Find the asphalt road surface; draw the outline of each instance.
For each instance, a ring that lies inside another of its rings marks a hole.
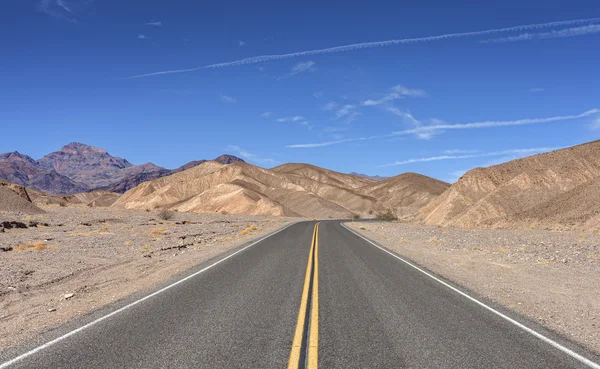
[[[501,316],[494,307],[487,308],[437,279],[406,263],[344,228],[339,221],[297,223],[259,242],[216,260],[202,266],[185,280],[161,290],[141,301],[137,300],[109,316],[101,318],[74,332],[61,333],[51,342],[0,364],[0,368],[281,368],[438,368],[545,368],[598,368],[598,358],[540,327],[513,314],[504,312],[515,320]]]

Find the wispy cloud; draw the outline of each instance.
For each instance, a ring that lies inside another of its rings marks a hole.
[[[305,118],[301,116],[288,116],[290,117],[285,117],[276,119],[277,122],[297,122],[305,120]]]
[[[313,93],[313,97],[314,97],[318,99],[322,98],[324,95],[324,93],[322,92],[315,92]]]
[[[397,85],[390,89],[390,90],[386,95],[381,98],[377,100],[372,100],[370,99],[362,102],[362,105],[367,106],[375,106],[383,104],[399,99],[403,99],[407,97],[424,97],[428,95],[424,90],[420,89],[411,89],[401,85]]]
[[[234,151],[238,155],[251,162],[263,165],[274,165],[278,163],[276,160],[269,158],[262,157],[256,154],[251,153],[244,149],[238,146],[234,145],[229,145],[227,149]]]
[[[533,92],[542,92],[546,90],[543,88],[532,88],[528,91]]]
[[[146,39],[147,37],[143,34],[138,34],[137,39]]]
[[[340,105],[337,103],[332,101],[322,106],[322,110],[327,111],[332,111],[338,107]]]
[[[381,41],[344,45],[321,49],[317,49],[283,54],[264,55],[241,59],[229,62],[225,62],[185,69],[174,69],[132,76],[127,78],[138,78],[177,73],[187,73],[207,69],[239,66],[251,64],[261,63],[269,61],[332,53],[345,52],[371,48],[385,47],[398,45],[449,40],[470,37],[474,37],[516,32],[565,27],[577,25],[588,25],[600,23],[600,18],[583,19],[532,24],[479,31],[456,33],[443,34],[443,35]]]
[[[449,150],[444,150],[443,153],[446,154],[450,155],[459,154],[472,154],[480,152],[479,150],[475,150],[459,149],[451,149]]]
[[[280,77],[279,78],[279,79],[292,77],[292,76],[309,71],[315,71],[316,69],[314,66],[317,64],[313,61],[305,61],[307,62],[302,62],[298,63],[293,66],[292,67],[290,73],[284,76]]]
[[[403,165],[417,163],[445,160],[454,160],[475,158],[497,156],[504,156],[508,155],[521,156],[527,156],[560,149],[563,147],[543,147],[539,148],[514,149],[492,152],[476,154],[462,155],[443,155],[430,157],[416,158],[404,160],[377,166],[378,167],[386,167]]]
[[[149,22],[145,23],[146,26],[161,27],[162,27],[163,23],[161,21],[158,21],[154,22]]]
[[[265,112],[260,115],[265,118],[269,118],[271,117],[273,113],[271,112]]]
[[[358,108],[354,105],[349,104],[341,106],[337,109],[335,113],[337,119],[341,119],[343,118],[345,122],[349,124],[350,123],[356,119],[361,113],[356,110]]]
[[[319,143],[301,144],[288,145],[287,148],[310,148],[334,145],[348,142],[369,140],[385,138],[402,135],[415,135],[431,133],[439,133],[443,130],[451,130],[474,129],[515,126],[539,124],[581,119],[587,117],[600,114],[600,109],[592,109],[577,115],[559,116],[544,118],[531,118],[508,121],[491,121],[456,124],[436,124],[428,126],[423,126],[416,128],[393,132],[388,134],[363,137],[346,139],[345,140],[331,141]]]
[[[534,40],[544,39],[559,38],[572,37],[600,33],[600,25],[588,25],[586,26],[569,28],[561,30],[553,30],[549,32],[531,33],[525,33],[515,36],[484,40],[480,42],[484,43],[495,43],[510,42]]]
[[[40,0],[37,5],[38,10],[46,14],[58,19],[74,23],[79,23],[77,19],[77,12],[85,8],[85,7],[93,2],[93,0]]]
[[[237,99],[233,97],[226,95],[221,95],[220,98],[223,103],[236,103],[237,101]]]
[[[247,46],[247,43],[246,42],[242,40],[238,40],[238,47],[242,47]]]

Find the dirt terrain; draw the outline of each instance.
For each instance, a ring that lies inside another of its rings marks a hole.
[[[440,196],[421,209],[419,217],[425,224],[463,227],[467,228],[475,227],[530,228],[562,230],[573,229],[600,230],[600,140],[547,153],[532,156],[485,168],[477,168],[469,171]]]
[[[540,230],[508,230],[480,229],[468,230],[417,225],[398,222],[382,223],[355,223],[347,223],[353,229],[393,251],[462,286],[528,317],[600,353],[600,299],[597,294],[600,289],[600,235],[580,232],[555,232]]]
[[[147,290],[197,265],[201,262],[268,233],[290,222],[290,218],[238,216],[217,214],[165,213],[157,212],[93,209],[83,205],[70,207],[50,206],[45,208],[46,213],[32,215],[0,214],[0,221],[20,221],[29,228],[11,228],[0,234],[0,350],[20,344],[39,333],[137,292]],[[162,219],[160,215],[172,216],[169,220]]]

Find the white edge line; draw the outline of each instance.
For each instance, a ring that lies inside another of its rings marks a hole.
[[[294,222],[250,244],[204,268],[165,287],[148,295],[118,309],[93,321],[52,340],[40,346],[1,364],[0,365],[0,369],[4,369],[57,343],[80,332],[101,322],[117,314],[137,305],[196,276],[206,271],[228,259],[261,242],[268,238],[276,234],[299,222]]]
[[[559,350],[593,369],[600,369],[600,365],[566,347],[555,341],[541,334],[519,322],[500,312],[471,296],[440,279],[390,251],[380,246],[341,223],[342,226],[352,233],[385,252],[438,282],[459,294],[509,322],[526,332],[547,343],[553,347]]]

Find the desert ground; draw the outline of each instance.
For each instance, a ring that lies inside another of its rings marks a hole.
[[[371,223],[351,222],[348,226],[390,250],[463,287],[467,288],[481,296],[511,309],[583,345],[600,354],[600,299],[597,294],[600,289],[600,233],[558,232],[538,230],[475,229],[469,230],[446,227],[428,226],[399,222],[383,222]]]
[[[118,210],[72,206],[67,207],[47,206],[44,213],[32,215],[0,214],[0,221],[15,221],[23,223],[27,228],[9,228],[0,234],[0,350],[20,345],[39,334],[106,305],[113,303],[137,292],[149,290],[199,264],[286,225],[294,220],[290,218],[188,213],[152,211]]]

